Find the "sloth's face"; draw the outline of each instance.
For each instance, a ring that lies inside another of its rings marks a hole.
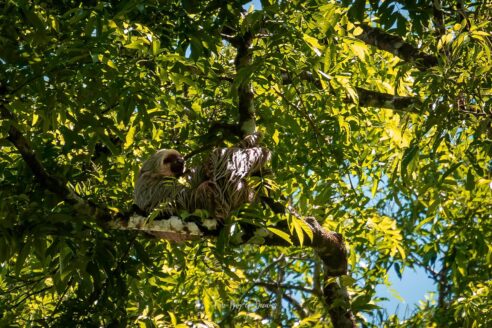
[[[160,156],[161,163],[159,165],[161,169],[159,172],[165,176],[172,176],[179,177],[183,175],[185,163],[183,158],[180,153],[175,150],[162,150],[162,156]]]

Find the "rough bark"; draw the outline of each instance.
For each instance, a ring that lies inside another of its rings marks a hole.
[[[232,43],[236,48],[237,52],[235,60],[236,72],[236,79],[241,76],[241,80],[234,82],[237,84],[238,104],[239,120],[238,124],[242,133],[242,136],[250,135],[256,131],[255,116],[255,109],[253,100],[254,96],[252,86],[250,80],[250,76],[244,76],[244,74],[238,74],[242,71],[246,70],[251,64],[253,56],[251,48],[254,35],[248,31],[243,35],[235,37]]]
[[[364,31],[360,35],[356,36],[360,40],[381,50],[389,52],[407,62],[412,63],[420,70],[425,70],[438,64],[438,60],[436,56],[430,55],[423,52],[416,47],[404,41],[404,39],[399,36],[388,33],[381,29],[364,24],[357,24]]]

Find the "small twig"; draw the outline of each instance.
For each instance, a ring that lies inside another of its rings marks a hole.
[[[303,307],[295,298],[288,294],[284,292],[283,294],[283,298],[293,306],[301,319],[303,319],[307,317],[308,316],[307,309],[308,308]]]
[[[100,301],[104,293],[108,287],[111,276],[118,272],[121,268],[124,261],[128,259],[129,253],[133,248],[134,242],[136,241],[137,235],[134,235],[129,241],[127,247],[121,256],[116,265],[114,269],[112,269],[110,274],[108,274],[102,285],[100,289],[94,290],[88,298],[88,304],[92,304],[86,308],[86,312],[89,312],[90,310],[95,308]]]
[[[277,271],[277,278],[273,288],[271,288],[272,291],[275,296],[276,302],[276,306],[275,311],[273,316],[274,320],[273,322],[279,325],[281,324],[282,308],[282,301],[284,292],[282,288],[281,289],[282,282],[284,278],[285,271],[283,266],[280,266],[278,270]]]
[[[284,260],[285,256],[284,254],[281,254],[278,258],[268,265],[262,269],[258,275],[258,277],[261,277],[262,276],[271,268]],[[253,284],[243,293],[239,300],[240,300],[241,303],[243,299],[244,299],[255,286],[255,284]]]
[[[432,269],[430,266],[426,265],[415,256],[414,254],[410,253],[409,256],[411,258],[420,266],[426,270],[432,277],[434,279],[437,281],[439,278],[439,273]]]
[[[290,295],[285,292],[279,284],[269,283],[271,284],[266,284],[261,287],[264,287],[271,292],[281,299],[285,299],[288,302],[293,306],[301,319],[303,319],[308,316],[307,315],[305,308],[301,306],[297,300]],[[281,310],[282,308],[283,307],[277,305],[277,310]],[[279,322],[276,323],[279,324]],[[277,316],[279,315],[278,313]]]
[[[1,295],[6,295],[11,294],[16,291],[29,285],[35,285],[39,283],[41,281],[45,279],[45,275],[40,278],[35,280],[25,281],[22,283],[9,289],[4,292],[0,292]],[[14,279],[16,278],[7,275],[7,277]]]
[[[295,290],[312,294],[319,296],[321,296],[321,294],[316,291],[316,290],[301,286],[297,285],[287,284],[282,284],[263,282],[255,282],[254,284],[255,286],[259,286],[271,288],[275,288],[279,287],[283,289],[290,290]]]
[[[320,134],[319,130],[313,121],[306,112],[307,111],[300,108],[300,107],[294,104],[288,99],[286,97],[283,93],[279,91],[276,87],[272,87],[272,89],[275,93],[281,97],[283,101],[293,108],[298,112],[306,119],[314,131],[316,142],[319,148],[320,146],[318,135]],[[299,98],[302,99],[299,93],[296,87],[295,90]],[[303,103],[301,99],[301,104],[302,103]]]

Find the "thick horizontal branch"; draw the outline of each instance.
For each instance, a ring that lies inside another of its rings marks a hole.
[[[364,24],[357,24],[363,31],[360,35],[356,36],[360,40],[381,50],[389,52],[405,61],[413,63],[421,70],[425,70],[438,64],[438,60],[436,56],[430,55],[423,52],[414,46],[406,42],[399,36],[388,33],[381,29]]]
[[[113,227],[124,229],[135,229],[153,232],[155,236],[166,237],[169,232],[172,236],[181,235],[183,240],[195,238],[202,235],[213,235],[217,231],[222,227],[204,223],[194,224],[182,222],[173,218],[169,222],[161,221],[153,221],[149,223],[145,217],[140,216],[129,213],[117,215],[112,215],[107,208],[92,203],[82,198],[72,190],[59,178],[48,173],[25,137],[17,127],[17,123],[13,115],[3,104],[5,91],[3,87],[0,91],[0,118],[8,120],[10,124],[7,138],[16,148],[43,188],[52,192],[69,204],[74,205],[76,210],[92,216],[97,220],[106,222],[111,221]],[[341,235],[333,232],[326,232],[314,218],[307,218],[306,222],[312,230],[313,239],[306,238],[304,245],[314,247],[326,265],[330,267],[333,274],[338,275],[346,274],[347,267],[346,252]],[[271,245],[289,246],[288,242],[282,238],[269,232],[264,237],[264,244]],[[254,234],[262,229],[252,225],[248,226],[244,223],[243,227]],[[293,245],[303,245],[294,235],[293,240]],[[276,228],[289,232],[289,228],[285,225]],[[250,237],[241,240],[242,244],[250,241]],[[280,207],[279,211],[285,210]]]
[[[303,220],[311,230],[313,236],[311,240],[306,234],[302,243],[296,234],[291,234],[286,221],[281,221],[272,228],[280,230],[291,237],[289,241],[273,233],[264,227],[242,222],[239,223],[241,230],[230,237],[231,244],[237,246],[245,244],[251,244],[269,246],[300,246],[313,248],[324,264],[324,278],[325,284],[322,297],[329,306],[328,311],[335,327],[355,328],[355,319],[350,309],[350,299],[345,287],[340,284],[336,277],[347,274],[347,251],[342,236],[338,233],[325,230],[314,217],[308,217]],[[217,236],[222,228],[217,224],[217,220],[209,219],[198,223],[185,221],[176,216],[167,219],[150,221],[145,217],[133,214],[127,221],[123,220],[116,221],[112,227],[116,229],[135,229],[152,235],[157,238],[162,238],[179,242],[187,240],[197,239],[212,235]]]
[[[419,113],[418,106],[422,104],[421,100],[417,97],[407,96],[400,96],[383,93],[375,91],[368,90],[363,88],[357,87],[356,89],[358,97],[359,106],[366,107],[371,107],[384,108],[408,112],[415,113]],[[345,100],[349,102],[353,102],[355,100],[349,99]]]
[[[410,96],[400,96],[388,94],[357,87],[356,89],[358,97],[359,106],[366,107],[370,107],[383,108],[410,113],[420,114],[425,106],[423,100],[418,97]],[[456,107],[456,113],[460,115],[480,117],[491,117],[491,113],[486,112],[483,110],[476,109],[471,106],[468,107],[462,103],[458,103]],[[354,102],[354,100],[346,97],[345,102]]]
[[[424,71],[432,67],[437,66],[438,62],[438,58],[434,55],[425,53],[415,46],[407,42],[400,36],[388,33],[382,29],[362,23],[355,24],[362,29],[362,33],[355,37],[367,44],[375,47],[381,50],[386,51],[398,57],[404,61],[412,64],[420,70]],[[222,37],[237,47],[241,45],[243,40],[241,37],[228,35],[227,33],[223,33]],[[272,31],[264,30],[268,35],[272,35]]]
[[[421,114],[424,109],[424,100],[416,96],[401,96],[370,90],[360,87],[355,87],[357,98],[345,97],[344,102],[357,104],[362,107],[368,107],[383,108],[410,113]],[[492,117],[491,112],[477,106],[463,103],[465,101],[459,101],[455,106],[457,114],[478,117]],[[301,72],[303,73],[296,77],[297,79],[310,82],[318,88],[323,89],[320,80],[315,75],[310,72]],[[282,83],[285,85],[289,85],[297,82],[288,74],[284,72],[282,75]]]
[[[365,89],[357,86],[355,89],[357,93],[358,102],[359,106],[366,107],[384,108],[409,112],[418,113],[417,106],[423,102],[418,97],[406,96],[398,96]],[[299,76],[297,77],[298,79],[311,82],[317,87],[321,89],[322,87],[320,80],[310,72],[304,72]],[[282,73],[282,83],[285,85],[296,83],[289,73]],[[350,103],[356,103],[356,99],[347,98],[345,98],[345,102]]]
[[[306,234],[302,243],[296,234],[291,235],[289,228],[286,221],[281,221],[277,225],[270,227],[282,231],[291,237],[289,241],[273,233],[264,227],[242,222],[238,223],[241,229],[231,237],[231,243],[237,246],[245,244],[252,244],[270,246],[302,246],[314,248],[331,276],[339,276],[347,273],[347,253],[342,236],[338,233],[325,230],[315,218],[309,217],[303,219],[312,232],[312,240]],[[131,230],[139,230],[159,238],[177,241],[192,240],[210,236],[218,236],[223,227],[218,220],[212,219],[184,220],[175,215],[165,219],[148,220],[148,218],[135,213],[130,213],[122,215],[111,223],[112,229]]]

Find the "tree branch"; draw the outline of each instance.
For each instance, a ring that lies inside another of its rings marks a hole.
[[[404,41],[404,39],[399,36],[387,33],[387,32],[381,29],[364,24],[356,25],[363,29],[363,33],[355,37],[362,41],[379,49],[389,52],[405,61],[414,63],[419,70],[425,70],[438,64],[438,60],[436,56],[430,55],[423,52],[414,46]]]
[[[0,85],[0,118],[9,121],[9,127],[7,139],[11,142],[21,155],[23,159],[33,173],[35,177],[42,187],[58,196],[61,199],[69,204],[74,205],[79,212],[92,216],[103,222],[108,221],[111,217],[108,210],[82,198],[71,189],[67,187],[66,183],[56,176],[49,174],[30,145],[29,141],[25,137],[17,127],[18,125],[13,114],[7,108],[4,104],[5,98],[6,88]]]
[[[358,96],[359,106],[366,107],[371,107],[384,108],[401,111],[412,113],[420,113],[418,106],[422,104],[422,102],[418,97],[406,96],[400,96],[394,95],[373,91],[358,87],[356,87],[357,94]],[[353,102],[353,100],[348,98],[344,101],[349,102]]]
[[[424,104],[424,100],[416,96],[401,96],[369,90],[361,87],[355,87],[358,100],[358,105],[362,107],[367,107],[384,108],[408,113],[421,114]],[[478,106],[466,106],[463,101],[459,101],[456,108],[458,114],[471,115],[477,117],[491,117],[492,113],[476,108]],[[301,80],[308,81],[312,83],[321,90],[322,88],[320,81],[310,72],[303,72],[298,78]],[[282,73],[282,83],[288,85],[295,82],[288,73]],[[344,98],[344,103],[357,103],[356,100],[349,97]]]
[[[304,319],[308,315],[306,312],[305,308],[293,297],[285,292],[283,289],[286,289],[285,285],[280,285],[273,283],[256,283],[255,285],[264,287],[268,290],[273,293],[276,293],[280,291],[281,297],[291,304],[295,309],[301,319]]]
[[[335,232],[325,230],[314,217],[307,217],[303,220],[311,230],[313,235],[312,241],[306,234],[302,244],[297,235],[292,235],[290,242],[277,235],[270,232],[264,228],[242,223],[241,225],[243,229],[248,230],[254,229],[254,233],[246,233],[245,237],[240,241],[243,243],[250,243],[274,246],[305,246],[314,248],[325,265],[325,272],[329,272],[331,276],[338,276],[347,274],[347,251],[344,245],[343,237],[339,234]],[[271,227],[285,232],[290,235],[289,229],[286,221],[281,221],[276,226]],[[247,238],[252,235],[252,238]]]
[[[13,116],[4,105],[0,103],[0,118],[9,121],[9,127],[7,139],[14,145],[39,182],[43,186],[68,202],[72,204],[76,203],[77,199],[73,197],[69,189],[56,177],[49,175],[37,157],[35,153],[31,148],[27,139],[22,134],[16,126],[16,123]]]
[[[308,288],[302,286],[287,284],[281,284],[279,285],[275,283],[263,282],[257,282],[253,284],[256,286],[260,286],[270,288],[279,288],[291,290],[295,290],[303,292],[312,294],[316,294],[316,290]]]
[[[54,193],[61,199],[72,205],[77,209],[85,214],[93,216],[97,220],[105,222],[111,221],[111,227],[121,229],[132,229],[141,230],[152,233],[155,237],[177,240],[195,239],[202,235],[213,235],[218,232],[220,227],[209,229],[201,223],[201,229],[195,222],[178,222],[179,218],[175,217],[168,220],[157,220],[148,222],[147,218],[136,215],[132,212],[117,216],[112,214],[105,208],[87,201],[79,196],[57,177],[49,174],[45,169],[27,140],[16,127],[16,123],[13,116],[3,104],[3,101],[0,105],[0,117],[10,121],[10,126],[8,134],[8,139],[17,149],[42,187]],[[330,269],[331,273],[338,275],[345,274],[347,269],[346,258],[346,251],[343,245],[343,240],[341,236],[333,232],[326,232],[313,217],[305,220],[313,231],[313,241],[307,239],[304,244],[315,248],[320,256]],[[272,245],[289,246],[288,242],[277,236],[270,233],[265,236],[265,244]],[[249,225],[248,230],[264,229]],[[294,244],[301,245],[300,240],[294,240]],[[250,239],[241,241],[247,243]]]
[[[446,32],[445,27],[444,17],[442,8],[442,4],[440,0],[433,0],[432,10],[433,12],[433,21],[435,28],[435,34],[437,38],[439,38],[443,36]]]
[[[306,235],[302,244],[297,235],[291,235],[291,239],[292,245],[312,247],[323,262],[324,271],[323,280],[324,284],[323,293],[323,298],[328,307],[328,311],[334,327],[356,327],[355,318],[350,308],[350,299],[346,287],[341,284],[336,277],[347,274],[347,250],[342,235],[335,232],[325,230],[314,217],[301,218],[292,208],[283,207],[280,203],[270,200],[270,202],[265,201],[270,207],[274,213],[281,214],[287,211],[291,214],[304,221],[312,231],[313,236],[312,240]],[[275,246],[292,246],[287,240],[264,230],[257,230],[253,235],[261,234],[264,241],[264,245]],[[290,230],[286,221],[281,221],[274,227],[283,231],[290,235]],[[249,230],[243,224],[243,229]],[[249,240],[255,240],[254,237]],[[246,236],[251,235],[247,233]]]
[[[366,107],[370,107],[385,108],[402,111],[416,113],[420,113],[416,107],[423,102],[417,97],[407,96],[397,96],[389,94],[368,90],[357,86],[355,89],[357,93],[359,106]],[[308,81],[314,84],[317,88],[322,89],[322,86],[318,78],[310,72],[303,72],[298,78],[301,80]],[[282,74],[282,83],[285,85],[289,85],[295,83],[291,76],[286,72]],[[347,103],[355,103],[355,100],[348,97],[343,100]]]
[[[312,128],[315,133],[316,142],[320,148],[319,137],[323,137],[317,126],[310,115],[309,111],[307,107],[302,99],[301,94],[298,88],[293,84],[296,93],[301,101],[301,107],[293,103],[281,92],[275,87],[271,88],[275,93],[281,97],[284,102],[292,107],[296,110],[308,121]],[[287,79],[290,79],[287,73],[286,73],[281,76],[286,76]],[[280,48],[279,51],[280,53]],[[285,66],[285,61],[284,64]]]
[[[239,125],[243,136],[250,135],[256,131],[255,114],[255,110],[253,100],[254,96],[249,74],[244,74],[251,64],[253,56],[251,48],[252,41],[254,37],[250,31],[246,31],[244,35],[235,37],[232,43],[237,48],[237,54],[235,60],[236,72],[236,77],[235,81],[238,85],[237,89],[238,97]]]
[[[290,303],[296,310],[302,320],[308,316],[307,311],[295,298],[285,292],[282,294],[284,299]]]
[[[15,309],[17,307],[22,304],[28,299],[33,296],[44,293],[46,291],[54,288],[54,286],[47,286],[47,287],[27,293],[16,303],[10,306],[9,305],[9,310]]]

